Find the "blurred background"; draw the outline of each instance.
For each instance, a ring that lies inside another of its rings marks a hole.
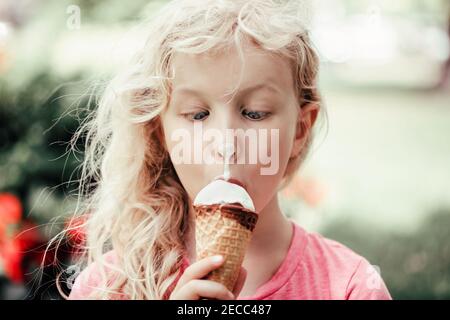
[[[315,142],[308,158],[292,183],[281,195],[284,212],[307,229],[341,242],[377,265],[394,299],[450,299],[450,2],[446,0],[313,0],[315,15],[310,23],[312,38],[321,58],[320,88],[329,120],[319,119]],[[57,252],[50,251],[45,258],[43,272],[37,273],[48,240],[68,224],[78,223],[69,219],[76,205],[76,181],[79,177],[78,169],[83,157],[83,141],[77,142],[77,152],[70,151],[70,142],[75,130],[94,107],[101,86],[127,58],[139,42],[139,37],[130,32],[138,21],[161,6],[165,1],[133,0],[125,4],[121,1],[0,0],[0,299],[60,299],[54,284],[55,276],[70,265],[74,245],[82,241],[82,233],[68,235],[67,244]]]

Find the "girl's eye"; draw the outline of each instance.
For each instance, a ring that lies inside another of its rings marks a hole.
[[[209,111],[201,111],[201,112],[185,114],[182,116],[184,116],[190,120],[193,121],[200,121],[204,119],[208,114],[209,116]]]
[[[254,121],[258,121],[261,120],[266,117],[269,113],[270,112],[252,111],[243,110],[242,113],[245,116],[249,119]],[[203,120],[209,115],[209,111],[200,111],[202,112],[184,114],[183,116],[187,118],[191,121],[201,121]]]
[[[257,121],[262,119],[268,115],[269,114],[268,112],[254,111],[248,111],[244,110],[243,109],[242,114],[251,120],[253,120]]]

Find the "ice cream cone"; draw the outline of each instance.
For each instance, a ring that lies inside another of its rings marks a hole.
[[[232,291],[239,275],[240,268],[244,258],[248,243],[249,243],[258,218],[258,214],[244,207],[238,203],[227,203],[223,204],[195,205],[194,210],[196,215],[195,222],[196,226],[195,232],[197,260],[210,256],[217,255],[222,255],[225,261],[220,268],[214,270],[207,275],[205,279],[216,281],[222,284]]]

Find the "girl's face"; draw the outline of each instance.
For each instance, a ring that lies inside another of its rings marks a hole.
[[[177,53],[173,58],[174,79],[168,108],[161,115],[162,124],[166,145],[179,178],[192,201],[200,190],[217,177],[224,174],[224,140],[233,148],[228,151],[234,152],[229,160],[230,177],[239,180],[252,198],[257,212],[261,212],[276,193],[290,158],[295,156],[301,151],[305,136],[300,124],[300,118],[309,129],[317,116],[317,110],[300,114],[300,109],[296,97],[291,67],[283,58],[270,55],[252,46],[246,46],[244,52],[245,63],[242,64],[237,50],[233,48],[228,52],[215,55],[194,55]],[[241,70],[242,79],[235,95],[231,94],[239,82]]]

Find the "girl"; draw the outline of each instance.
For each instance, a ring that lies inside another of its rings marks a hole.
[[[113,79],[105,91],[94,116],[78,133],[86,131],[87,147],[81,190],[86,196],[82,212],[89,212],[85,227],[87,236],[84,259],[87,266],[76,279],[69,299],[202,299],[391,299],[382,279],[367,260],[343,245],[306,230],[282,214],[277,193],[288,184],[307,154],[312,140],[312,130],[320,112],[324,112],[316,85],[318,59],[308,37],[299,1],[250,0],[176,0],[167,4],[148,25],[145,45],[136,55],[130,67]],[[196,125],[201,125],[203,130],[217,130],[222,133],[228,130],[277,130],[276,144],[263,140],[262,148],[276,158],[277,170],[270,174],[261,174],[264,163],[258,159],[257,163],[238,162],[249,155],[242,151],[245,141],[238,138],[232,141],[230,176],[247,190],[259,215],[236,285],[232,293],[219,283],[203,278],[211,271],[221,266],[224,257],[208,257],[196,262],[195,251],[193,200],[200,190],[223,172],[224,153],[220,144],[201,146],[202,154],[218,161],[211,163],[182,162],[175,156],[180,142],[173,139],[174,135],[186,137],[191,148],[202,143],[194,132]],[[94,191],[83,192],[87,186]]]

